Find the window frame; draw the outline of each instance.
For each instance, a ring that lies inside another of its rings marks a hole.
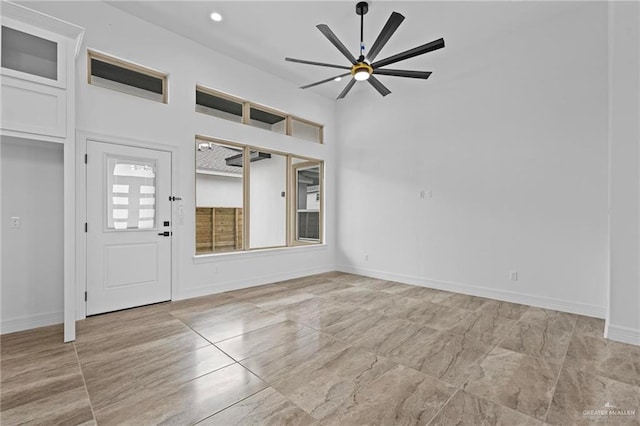
[[[299,139],[306,142],[324,144],[324,125],[320,123],[294,115],[278,109],[266,105],[251,101],[242,98],[210,87],[200,83],[196,83],[196,90],[210,95],[242,104],[242,118],[241,123],[259,129],[289,136]],[[285,119],[284,128],[284,132],[281,133],[251,125],[250,120],[250,113],[252,108],[275,115],[281,116]],[[319,132],[319,140],[317,141],[296,137],[293,133],[293,120],[318,128]],[[226,119],[197,111],[196,112],[224,120]],[[233,120],[226,120],[233,122]]]
[[[151,68],[147,67],[101,52],[91,49],[87,49],[87,83],[93,86],[106,88],[105,87],[92,83],[92,60],[94,59],[115,66],[142,74],[155,78],[160,79],[162,83],[162,92],[160,101],[153,100],[140,95],[112,88],[107,88],[111,90],[149,100],[165,104],[169,104],[168,91],[168,74]]]
[[[324,201],[325,197],[324,172],[324,160],[290,153],[269,148],[265,148],[256,146],[203,135],[196,135],[194,146],[194,197],[193,212],[195,216],[197,206],[196,189],[197,169],[197,143],[211,143],[238,148],[243,150],[243,169],[242,173],[243,203],[242,207],[243,223],[242,249],[226,252],[197,253],[195,241],[197,226],[195,219],[193,228],[194,242],[193,250],[195,258],[223,255],[257,252],[267,250],[299,247],[306,246],[316,246],[324,244]],[[251,222],[250,216],[251,210],[250,189],[251,169],[250,151],[257,151],[286,157],[286,170],[285,207],[286,216],[285,231],[285,245],[253,248],[250,244]],[[295,185],[296,174],[294,168],[307,167],[311,165],[319,167],[319,236],[318,241],[297,240],[295,233],[297,222],[297,189]],[[293,158],[304,161],[293,165]]]
[[[295,155],[290,156],[289,168],[290,174],[290,182],[289,186],[294,193],[291,198],[289,215],[290,219],[289,240],[290,246],[303,246],[324,244],[324,161]],[[319,206],[318,210],[319,218],[319,237],[317,241],[311,240],[302,240],[297,238],[298,220],[298,211],[297,207],[299,194],[297,188],[297,173],[298,169],[303,169],[317,166],[319,169]],[[293,158],[304,160],[306,161],[294,164],[292,162]]]
[[[222,99],[240,104],[242,112],[240,116],[240,123],[244,124],[245,116],[245,105],[246,101],[240,98],[227,93],[216,90],[200,84],[196,84],[196,97],[198,92]],[[224,118],[214,116],[205,112],[201,112],[196,110],[196,112],[229,121],[234,122],[233,120],[228,120]],[[195,106],[202,106],[195,101]]]

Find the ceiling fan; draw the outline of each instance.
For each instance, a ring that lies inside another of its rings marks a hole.
[[[286,61],[319,66],[349,70],[349,72],[300,87],[304,89],[308,88],[351,75],[351,79],[337,99],[344,98],[357,81],[367,81],[383,96],[390,94],[390,90],[379,81],[374,75],[380,75],[427,79],[432,73],[427,71],[400,70],[396,69],[383,69],[382,67],[436,50],[444,47],[444,39],[442,38],[375,62],[373,61],[405,18],[401,13],[393,12],[365,57],[365,47],[363,39],[363,32],[364,16],[368,11],[368,2],[359,2],[356,6],[356,12],[360,17],[361,24],[360,33],[360,56],[356,59],[326,24],[320,24],[316,26],[328,40],[351,62],[352,66],[345,66],[285,57]]]

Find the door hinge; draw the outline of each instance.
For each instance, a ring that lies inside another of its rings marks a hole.
[[[84,157],[84,163],[87,164],[88,164],[88,154],[85,154]]]
[[[87,299],[87,293],[85,290],[84,295],[84,300],[86,303]]]
[[[85,233],[88,232],[88,224],[89,223],[85,222],[84,227]]]

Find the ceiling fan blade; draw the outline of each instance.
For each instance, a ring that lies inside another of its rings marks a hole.
[[[372,64],[373,69],[377,68],[394,63],[417,56],[445,47],[444,40],[441,38],[431,42],[392,56],[388,58],[378,61]]]
[[[352,78],[344,89],[339,95],[336,99],[340,99],[344,98],[354,85],[355,85],[356,81],[354,78]]]
[[[374,60],[377,55],[380,51],[385,45],[403,21],[405,17],[399,13],[393,12],[370,49],[368,53],[367,58],[370,62]]]
[[[356,64],[357,62],[355,58],[338,38],[326,24],[320,24],[316,26],[342,54],[353,64]]]
[[[345,69],[349,70],[351,68],[347,66],[346,66],[331,64],[312,61],[290,58],[286,57],[285,60],[286,61],[305,64],[312,65],[328,67],[341,69]]]
[[[402,70],[386,69],[375,69],[374,74],[378,75],[382,75],[403,77],[414,78],[427,79],[433,72],[421,71]]]
[[[336,76],[317,82],[303,86],[299,87],[302,89],[304,89],[312,87],[328,82],[332,81],[339,77],[344,77],[350,75],[350,73],[346,73],[341,75]]]
[[[367,80],[383,97],[391,93],[391,91],[372,75],[371,74]]]

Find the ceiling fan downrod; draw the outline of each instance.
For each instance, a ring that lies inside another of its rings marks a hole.
[[[365,59],[364,54],[365,47],[364,42],[363,26],[364,22],[364,16],[368,11],[368,2],[358,2],[356,6],[356,13],[360,16],[361,20],[360,37],[360,57],[358,58],[358,62],[364,62]]]

